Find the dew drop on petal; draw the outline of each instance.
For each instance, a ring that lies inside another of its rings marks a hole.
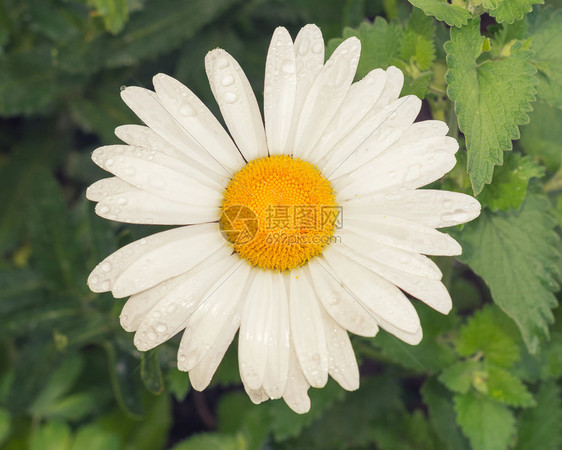
[[[102,266],[102,270],[105,272],[110,272],[112,268],[112,267],[111,263],[107,262],[104,262]]]
[[[110,208],[106,206],[102,206],[101,208],[100,206],[99,212],[102,214],[107,214],[110,210]]]
[[[128,87],[124,85],[123,85],[121,86],[120,87],[120,91],[122,92]]]
[[[229,62],[227,58],[220,58],[217,62],[218,67],[221,69],[224,69],[229,66]]]
[[[227,87],[227,86],[231,86],[234,82],[234,77],[230,75],[226,76],[221,80],[221,85]]]
[[[196,113],[195,109],[190,105],[188,104],[184,104],[180,107],[179,112],[184,116],[194,116]]]
[[[111,159],[108,159],[105,163],[107,167],[109,167],[113,165],[114,164],[114,160],[110,158]]]
[[[93,284],[97,284],[99,280],[99,277],[98,276],[94,276],[90,279],[90,283]]]
[[[319,41],[314,44],[312,48],[312,51],[317,54],[321,53],[323,50],[324,46],[323,42],[321,42]]]
[[[162,323],[157,325],[156,330],[159,333],[163,333],[167,331],[167,326],[164,324]]]
[[[295,63],[292,61],[287,61],[283,63],[282,67],[282,71],[286,74],[290,74],[294,73],[296,69],[295,67]]]
[[[444,200],[443,202],[443,206],[445,209],[449,209],[452,205],[452,201],[448,200]]]
[[[226,92],[224,95],[224,99],[226,103],[231,104],[235,102],[238,98],[237,95],[232,92]]]
[[[111,284],[109,280],[105,280],[101,285],[101,289],[105,291],[109,291],[111,287]]]

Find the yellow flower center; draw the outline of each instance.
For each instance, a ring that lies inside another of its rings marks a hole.
[[[302,265],[315,256],[319,255],[324,247],[334,239],[334,231],[340,218],[340,210],[335,201],[335,196],[330,183],[314,165],[300,159],[282,155],[260,158],[250,162],[235,174],[226,189],[221,207],[220,227],[225,236],[233,246],[235,251],[253,265],[261,268],[281,271],[294,268]]]

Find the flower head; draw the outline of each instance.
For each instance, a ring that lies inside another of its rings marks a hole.
[[[86,192],[100,216],[122,222],[181,226],[132,243],[111,254],[94,269],[87,282],[94,292],[111,291],[115,297],[128,297],[120,318],[123,329],[135,332],[134,342],[139,350],[149,350],[183,331],[178,353],[178,369],[188,371],[194,389],[205,389],[237,332],[240,373],[246,391],[254,402],[283,397],[292,409],[301,413],[309,410],[308,388],[325,386],[329,374],[347,391],[359,388],[359,370],[347,332],[374,337],[380,327],[408,343],[416,344],[423,338],[419,318],[405,292],[445,314],[451,309],[451,299],[441,280],[441,271],[426,255],[459,255],[462,249],[452,238],[436,229],[470,221],[480,213],[480,204],[468,195],[444,191],[417,189],[445,175],[454,165],[458,145],[443,122],[432,120],[414,123],[422,103],[416,96],[399,97],[404,77],[396,67],[374,70],[359,82],[352,83],[360,55],[360,42],[352,37],[341,44],[325,64],[323,36],[315,25],[306,25],[293,42],[287,30],[278,27],[273,36],[266,61],[264,97],[265,126],[250,84],[236,61],[222,49],[212,50],[206,57],[207,76],[229,132],[225,131],[208,109],[186,86],[164,74],[154,76],[154,92],[134,86],[122,90],[122,98],[147,126],[127,125],[116,129],[117,136],[127,144],[101,147],[91,155],[95,163],[115,176],[95,182]]]

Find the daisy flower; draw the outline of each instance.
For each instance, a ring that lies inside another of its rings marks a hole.
[[[96,214],[114,221],[178,226],[127,245],[100,262],[87,281],[93,292],[111,291],[116,298],[129,297],[119,318],[124,329],[135,333],[134,344],[144,352],[183,332],[178,351],[178,368],[187,372],[196,391],[206,388],[237,332],[239,368],[243,386],[254,403],[281,397],[298,414],[310,410],[308,388],[325,386],[329,375],[348,391],[359,387],[359,371],[348,333],[375,337],[380,327],[409,344],[418,344],[423,337],[419,318],[406,293],[446,315],[451,308],[451,298],[441,281],[442,273],[427,255],[459,255],[462,247],[449,236],[435,229],[468,222],[479,215],[481,205],[470,196],[453,192],[417,189],[442,177],[453,168],[458,145],[442,121],[414,122],[422,104],[416,96],[399,97],[404,75],[395,67],[374,70],[353,84],[360,53],[360,40],[349,37],[324,63],[324,43],[319,27],[307,24],[293,41],[285,28],[276,28],[267,54],[264,90],[264,120],[249,82],[237,62],[221,48],[209,52],[205,61],[209,82],[227,127],[228,133],[196,95],[178,81],[161,73],[153,78],[155,92],[139,87],[126,87],[120,95],[145,125],[118,126],[115,134],[126,144],[101,147],[93,152],[92,161],[115,176],[95,182],[87,191],[87,198],[96,202]]]

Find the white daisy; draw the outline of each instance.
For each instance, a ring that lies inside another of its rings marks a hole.
[[[445,314],[451,309],[451,299],[441,280],[441,271],[426,255],[460,255],[461,249],[456,241],[435,229],[460,224],[478,217],[480,204],[463,193],[417,189],[441,177],[453,168],[458,145],[443,122],[432,120],[414,123],[422,103],[415,95],[399,98],[404,76],[396,67],[374,70],[359,82],[352,83],[360,54],[360,43],[355,37],[344,41],[324,65],[324,43],[318,26],[306,25],[293,42],[286,29],[278,27],[273,36],[266,61],[264,101],[265,128],[253,90],[238,63],[222,49],[212,50],[206,57],[207,75],[230,135],[206,107],[186,86],[164,74],[154,76],[155,92],[135,86],[122,90],[122,98],[147,126],[129,125],[116,128],[116,135],[127,144],[101,147],[91,155],[94,162],[115,176],[95,182],[87,191],[87,198],[97,202],[96,212],[107,219],[131,223],[183,225],[124,246],[101,262],[92,272],[87,283],[94,292],[111,291],[115,297],[129,297],[119,318],[124,329],[135,333],[134,342],[139,350],[149,350],[183,331],[178,353],[178,369],[189,372],[191,383],[197,391],[207,387],[237,331],[239,365],[242,382],[253,403],[282,397],[299,414],[309,410],[308,387],[324,387],[329,374],[347,391],[359,388],[359,370],[347,332],[374,337],[380,327],[411,345],[423,338],[418,316],[405,292]]]

